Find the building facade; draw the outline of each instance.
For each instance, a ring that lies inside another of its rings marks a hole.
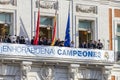
[[[35,34],[37,19],[38,6],[40,9],[40,36],[43,37],[52,38],[53,28],[54,22],[55,12],[57,12],[57,18],[56,38],[61,38],[59,39],[64,40],[66,27],[67,22],[68,12],[70,12],[70,32],[71,40],[75,42],[75,48],[71,48],[46,46],[38,46],[13,44],[1,43],[0,50],[1,59],[0,66],[0,79],[3,80],[120,80],[120,64],[118,60],[118,56],[120,49],[120,12],[120,1],[116,0],[112,1],[113,0],[39,0],[0,0],[0,36],[3,37],[6,35],[12,35],[23,36],[30,41]],[[81,43],[85,41],[93,40],[97,41],[100,39],[104,46],[103,50],[94,50],[82,49],[78,48]],[[72,51],[69,55],[66,51]]]

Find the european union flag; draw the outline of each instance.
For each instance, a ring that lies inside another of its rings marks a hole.
[[[68,10],[68,17],[66,29],[65,39],[64,46],[69,47],[70,47],[70,12]]]

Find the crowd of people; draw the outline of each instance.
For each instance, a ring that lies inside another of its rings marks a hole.
[[[97,49],[102,49],[103,48],[103,44],[100,40],[100,38],[98,41],[94,41],[90,40],[89,42],[85,42],[85,41],[79,45],[79,48],[84,48]]]
[[[35,45],[33,44],[34,38],[34,36],[31,40],[30,42],[27,38],[26,38],[23,36],[19,36],[13,35],[15,36],[7,35],[3,37],[0,37],[0,42],[7,43],[13,43],[24,44],[28,44]],[[90,40],[89,42],[85,42],[85,41],[80,44],[79,47],[80,48],[84,48],[97,49],[102,49],[103,47],[103,45],[100,40],[96,41]],[[51,39],[47,39],[46,37],[39,37],[38,45],[51,45]],[[57,39],[54,45],[55,46],[64,46],[64,41],[62,41],[59,39]],[[71,41],[70,46],[67,47],[75,47],[74,41]]]
[[[23,37],[25,36],[19,36],[13,35],[15,36],[7,35],[3,37],[0,36],[0,42],[7,43],[14,43],[23,44],[27,44],[27,40]]]

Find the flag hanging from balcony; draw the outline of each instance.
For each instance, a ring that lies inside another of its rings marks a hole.
[[[54,23],[54,27],[53,25],[54,28],[52,37],[52,41],[51,45],[53,46],[55,44],[56,32],[56,16],[55,14]]]
[[[38,13],[37,20],[36,32],[33,44],[36,45],[38,45],[39,38],[40,28],[39,29],[40,21],[40,9],[38,9]]]
[[[65,39],[64,46],[69,47],[70,47],[70,11],[69,9],[68,13],[67,26],[66,26]]]
[[[56,20],[57,16],[58,4],[58,0],[57,1],[54,5],[54,9],[56,10],[55,13],[54,22],[54,24],[53,29],[54,27],[53,32],[52,39],[51,46],[54,46],[56,39]]]

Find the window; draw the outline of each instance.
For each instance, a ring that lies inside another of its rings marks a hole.
[[[47,25],[52,26],[53,26],[53,17],[47,17],[49,16],[45,17],[47,16],[41,16],[40,23],[42,25],[44,25],[49,26]]]
[[[118,43],[118,51],[120,51],[120,36],[117,37]]]
[[[86,42],[90,41],[93,37],[92,26],[93,21],[89,20],[80,20],[79,23],[78,27],[79,25],[79,46],[85,41]]]
[[[118,25],[117,28],[117,37],[118,47],[118,51],[120,51],[120,34],[119,36],[120,32],[120,25]]]
[[[79,28],[86,29],[86,30],[90,30],[91,26],[91,21],[89,21],[83,20],[85,21],[80,21],[79,24]]]
[[[118,25],[117,30],[117,32],[120,32],[120,25]]]

